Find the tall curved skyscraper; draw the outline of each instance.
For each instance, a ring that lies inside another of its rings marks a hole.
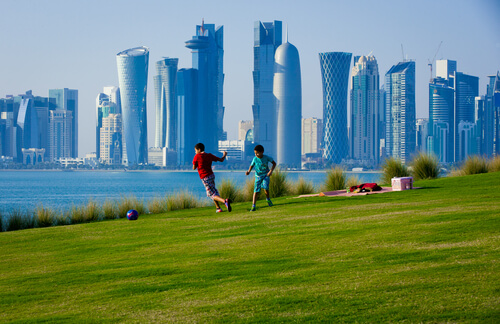
[[[176,58],[164,58],[156,62],[157,75],[154,76],[156,115],[155,147],[167,147],[170,149],[176,149],[177,119],[177,107],[175,103],[175,94],[178,59]]]
[[[339,164],[348,155],[347,120],[347,98],[348,92],[349,70],[352,53],[338,52],[328,52],[326,53],[319,53],[323,90],[323,114],[324,136],[324,158],[334,163]]]
[[[123,132],[126,148],[128,164],[146,164],[148,160],[147,129],[147,120],[146,103],[149,51],[148,47],[137,47],[117,53],[117,61],[118,75],[121,98],[123,121]]]
[[[290,167],[301,168],[301,126],[302,108],[301,85],[301,76],[299,54],[297,48],[288,42],[281,45],[276,49],[273,85],[273,93],[275,98],[275,102],[277,115],[277,163],[283,165]]]

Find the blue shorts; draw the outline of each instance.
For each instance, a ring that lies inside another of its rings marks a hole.
[[[261,176],[256,175],[255,177],[254,192],[260,192],[262,188],[267,191],[269,190],[269,183],[270,179],[268,175],[267,177],[267,174],[265,174]]]
[[[215,185],[215,180],[214,182],[215,176],[216,175],[212,174],[202,179],[202,181],[204,185],[206,190],[207,196],[213,199],[214,196],[220,196],[218,191]]]

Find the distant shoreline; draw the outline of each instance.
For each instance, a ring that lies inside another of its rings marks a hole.
[[[63,169],[0,169],[0,172],[159,172],[163,173],[180,172],[187,172],[185,173],[198,172],[195,170],[125,170],[121,169],[111,170],[103,170],[99,169],[95,170],[83,169],[71,169],[67,170]],[[356,173],[367,174],[371,174],[382,173],[382,170],[367,170],[365,171],[344,171],[345,173],[350,174]],[[291,173],[305,173],[303,172],[312,173],[323,173],[328,171],[326,170],[292,170],[284,172]],[[246,169],[238,170],[218,170],[217,168],[213,168],[214,172],[224,172],[233,173],[246,172]]]

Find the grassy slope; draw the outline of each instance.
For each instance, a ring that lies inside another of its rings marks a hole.
[[[349,198],[275,199],[275,207],[258,209],[255,213],[248,213],[248,204],[235,204],[233,213],[214,214],[214,207],[141,217],[138,221],[117,220],[86,224],[0,233],[0,321],[25,322],[57,321],[78,322],[208,322],[212,321],[243,322],[324,321],[349,322],[496,322],[500,315],[500,173],[416,182],[426,189]]]

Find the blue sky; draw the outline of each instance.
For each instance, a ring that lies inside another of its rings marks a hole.
[[[302,78],[303,117],[322,117],[322,90],[318,53],[333,51],[351,52],[355,55],[365,55],[371,52],[378,61],[381,80],[390,67],[402,60],[401,43],[406,57],[416,61],[417,103],[417,117],[428,117],[428,82],[430,75],[428,60],[435,56],[439,43],[443,42],[435,59],[456,59],[459,71],[480,77],[480,94],[485,94],[487,75],[494,75],[500,68],[500,0],[387,0],[375,1],[365,0],[343,1],[312,0],[299,2],[276,0],[232,1],[102,0],[0,0],[2,16],[0,20],[0,37],[3,49],[0,55],[0,97],[10,94],[16,95],[31,89],[35,95],[48,96],[48,88],[65,88],[79,89],[79,156],[95,150],[95,99],[104,86],[118,85],[115,55],[122,50],[138,46],[150,47],[150,60],[148,94],[148,118],[149,146],[154,145],[154,105],[153,88],[154,62],[165,56],[179,58],[179,68],[191,67],[191,53],[183,44],[194,35],[196,25],[204,18],[205,22],[224,26],[224,103],[226,110],[224,125],[230,139],[236,139],[238,120],[252,120],[253,87],[252,80],[253,58],[253,25],[256,20],[266,21],[281,20],[288,28],[289,41],[299,49]]]

